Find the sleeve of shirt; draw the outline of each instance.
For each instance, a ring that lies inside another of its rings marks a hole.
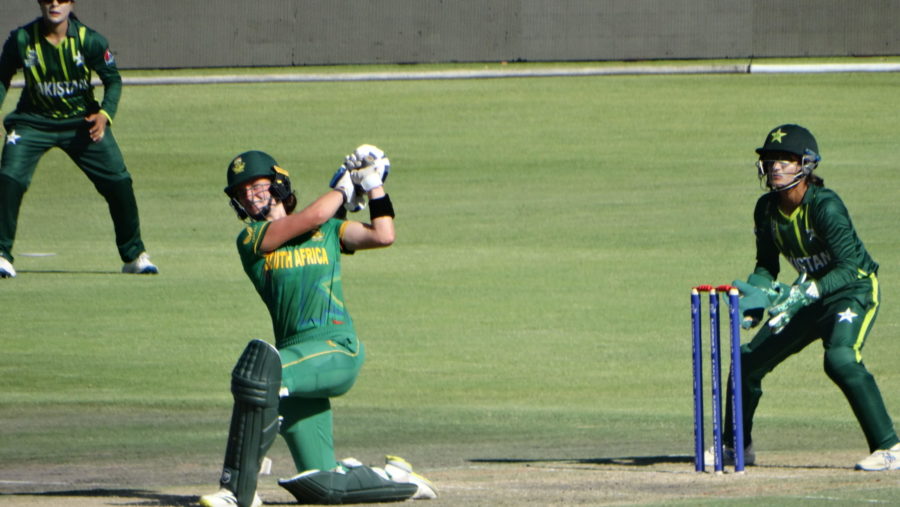
[[[107,115],[112,120],[115,116],[122,91],[122,80],[117,68],[115,60],[105,37],[95,31],[89,30],[84,45],[88,66],[96,72],[104,86],[104,93],[101,108]]]
[[[349,222],[345,220],[335,219],[331,219],[339,224],[337,229],[340,246],[340,250],[342,254],[349,255],[353,255],[355,252],[355,250],[350,250],[346,248],[343,239],[344,233],[347,226]]]
[[[21,66],[18,50],[17,39],[14,31],[6,41],[0,53],[0,107],[2,107],[3,102],[10,86],[12,78]]]
[[[246,258],[251,259],[261,256],[260,247],[262,240],[271,222],[266,221],[262,221],[249,224],[237,235],[237,247],[242,260]]]
[[[813,226],[817,234],[826,244],[831,253],[834,266],[830,271],[817,281],[821,295],[825,296],[835,292],[851,282],[857,280],[863,268],[862,264],[866,255],[864,251],[860,251],[862,245],[857,236],[846,207],[837,195],[833,195],[822,200],[813,212]]]
[[[769,210],[770,209],[768,194],[759,199],[754,210],[754,232],[756,243],[756,263],[753,274],[761,276],[771,280],[776,280],[780,270],[779,257],[780,253],[772,235],[772,230],[770,224]]]

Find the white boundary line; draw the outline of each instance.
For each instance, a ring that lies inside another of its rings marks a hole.
[[[225,75],[192,76],[123,77],[124,84],[133,85],[269,83],[276,82],[347,82],[464,79],[486,79],[509,78],[623,75],[722,74],[769,74],[875,72],[900,72],[900,63],[792,64],[743,64],[658,65],[643,65],[596,67],[489,70],[479,70],[400,72],[322,73]],[[23,87],[23,79],[12,82],[13,87]],[[95,86],[100,84],[99,80],[94,80]]]
[[[849,63],[845,64],[751,64],[750,69],[750,73],[830,73],[853,72],[900,72],[900,63]]]

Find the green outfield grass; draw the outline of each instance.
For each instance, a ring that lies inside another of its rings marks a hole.
[[[215,484],[230,413],[229,372],[248,339],[272,337],[267,313],[241,270],[233,242],[240,226],[222,194],[226,164],[241,150],[269,151],[290,173],[304,203],[321,193],[344,155],[363,142],[383,147],[393,163],[387,186],[397,209],[398,240],[393,248],[344,257],[345,292],[369,357],[355,388],[334,402],[338,453],[368,460],[390,451],[433,466],[451,466],[473,460],[584,459],[692,453],[689,288],[697,283],[726,283],[746,276],[753,268],[752,206],[760,193],[753,152],[773,126],[793,121],[809,127],[818,138],[823,160],[818,173],[843,196],[863,240],[881,267],[884,305],[864,353],[894,417],[900,415],[900,274],[900,236],[896,232],[900,161],[898,74],[633,76],[391,82],[128,87],[113,127],[135,181],[146,245],[162,273],[156,277],[121,276],[105,203],[58,149],[43,158],[23,206],[15,250],[18,279],[0,281],[0,469],[110,460],[193,463]],[[757,421],[757,452],[850,451],[865,456],[866,444],[845,401],[821,369],[821,347],[813,345],[770,375]],[[5,99],[3,114],[12,109],[18,90]],[[283,457],[288,453],[280,440],[272,452]],[[785,264],[782,282],[796,276]]]

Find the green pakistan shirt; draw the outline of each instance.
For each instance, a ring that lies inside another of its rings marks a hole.
[[[12,78],[19,69],[24,69],[25,86],[15,111],[6,120],[33,123],[38,127],[53,127],[60,123],[75,124],[64,120],[82,119],[85,115],[97,112],[102,109],[111,120],[115,116],[122,89],[122,82],[107,41],[103,36],[70,17],[67,37],[56,47],[40,34],[41,22],[40,18],[11,32],[0,54],[0,106],[7,93]],[[95,100],[92,82],[92,72],[96,72],[104,86],[102,105]]]
[[[754,217],[757,252],[757,263],[754,273],[774,280],[779,272],[779,254],[783,254],[789,263],[800,273],[806,273],[817,282],[821,296],[827,296],[839,290],[851,282],[877,272],[878,264],[872,259],[857,235],[845,205],[835,192],[827,188],[811,185],[806,192],[800,206],[788,217],[777,206],[778,192],[768,192],[757,201]]]
[[[268,221],[253,222],[237,235],[237,246],[244,269],[269,310],[272,321],[277,347],[282,348],[298,342],[325,336],[336,331],[340,328],[354,334],[352,320],[345,307],[341,278],[340,256],[341,252],[340,238],[345,222],[332,218],[318,229],[297,237],[269,253],[260,252],[259,247],[269,225]]]

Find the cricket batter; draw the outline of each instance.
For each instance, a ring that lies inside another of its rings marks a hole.
[[[12,78],[19,69],[24,69],[25,86],[15,110],[3,120],[6,133],[0,164],[0,278],[16,277],[12,252],[20,207],[40,158],[52,147],[60,147],[87,176],[107,202],[114,225],[116,243],[125,273],[156,274],[159,269],[149,260],[141,237],[138,210],[132,186],[132,180],[110,127],[121,95],[122,81],[107,42],[103,36],[79,22],[72,12],[74,0],[38,0],[42,17],[12,31],[0,54],[0,106],[8,91]],[[95,101],[91,79],[95,71],[105,87],[102,104]]]
[[[278,482],[302,503],[324,504],[398,501],[413,498],[435,498],[434,487],[401,458],[388,455],[384,468],[368,467],[351,458],[337,461],[334,452],[330,398],[344,394],[352,387],[366,355],[345,304],[341,280],[341,254],[392,245],[395,237],[392,202],[382,186],[390,166],[381,149],[365,144],[348,157],[329,183],[332,189],[298,212],[289,176],[268,153],[248,150],[234,158],[228,166],[225,192],[239,217],[248,223],[237,236],[237,248],[245,271],[270,312],[275,338],[275,347],[261,340],[251,340],[232,372],[233,411],[219,492],[201,497],[201,504],[208,507],[256,507],[262,503],[256,491],[261,462],[279,430],[290,449],[298,475]],[[370,223],[333,218],[339,210],[360,211],[369,199]]]
[[[742,301],[763,295],[768,304],[743,309],[745,329],[759,324],[766,306],[769,317],[759,332],[741,350],[744,410],[745,461],[753,465],[752,432],[753,417],[762,395],[761,379],[786,359],[820,338],[824,349],[824,368],[827,375],[844,393],[863,431],[871,454],[856,464],[857,470],[876,471],[900,469],[900,442],[875,380],[863,363],[863,347],[878,313],[881,293],[877,279],[878,265],[870,256],[856,232],[843,202],[835,192],[824,187],[824,181],[813,173],[820,160],[817,142],[808,129],[787,123],[769,132],[762,147],[757,149],[759,175],[770,191],[758,199],[754,213],[757,259],[755,269],[746,282],[736,282],[743,294]],[[779,273],[780,254],[802,275],[792,286],[774,283]],[[728,395],[724,440],[732,441],[731,409]],[[733,449],[725,455],[733,461]]]

